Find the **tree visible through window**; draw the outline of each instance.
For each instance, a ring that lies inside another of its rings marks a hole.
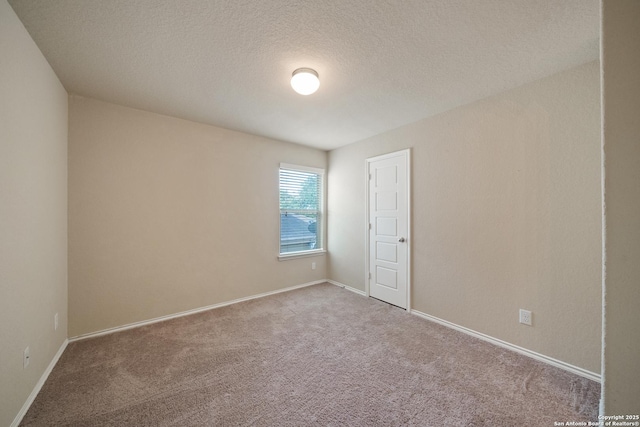
[[[280,168],[279,181],[280,215],[280,254],[284,254],[322,249],[322,203],[323,171],[319,169],[282,164]]]

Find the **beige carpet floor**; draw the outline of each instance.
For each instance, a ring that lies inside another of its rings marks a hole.
[[[404,425],[427,426],[553,426],[555,421],[596,421],[600,388],[599,384],[409,314],[377,300],[358,295],[329,284],[322,284],[118,333],[70,343],[23,420],[23,426],[225,426],[385,426]]]

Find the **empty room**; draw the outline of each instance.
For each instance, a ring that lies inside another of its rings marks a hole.
[[[640,0],[231,1],[227,0],[0,0],[0,426],[307,426],[501,426],[640,425],[640,25]]]

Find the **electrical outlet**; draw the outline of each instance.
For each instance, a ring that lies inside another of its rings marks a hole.
[[[311,265],[312,270],[315,270],[316,268],[316,262],[312,262]]]
[[[519,322],[526,325],[532,326],[532,312],[527,310],[521,309],[520,308],[519,315]]]
[[[30,348],[27,346],[24,351],[23,354],[23,369],[27,368],[29,364],[30,360]]]

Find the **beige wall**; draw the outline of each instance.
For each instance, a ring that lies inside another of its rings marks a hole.
[[[602,35],[603,117],[605,226],[606,237],[605,252],[605,314],[603,366],[604,385],[603,392],[604,412],[609,415],[638,414],[640,410],[640,80],[640,2],[636,0],[607,0],[602,2]]]
[[[599,63],[593,62],[501,94],[330,152],[328,182],[329,278],[364,291],[365,245],[365,158],[412,147],[412,308],[597,373],[600,369],[601,275],[600,108]],[[533,310],[534,327],[527,327],[518,323],[518,308]]]
[[[47,62],[7,2],[0,0],[0,362],[0,426],[10,425],[67,336],[67,94]],[[23,351],[29,345],[31,352],[30,366],[23,370]],[[59,312],[59,329],[54,331],[54,314]]]
[[[278,170],[280,162],[326,168],[327,152],[74,96],[70,96],[69,113],[69,333],[70,337],[326,278],[325,255],[278,262]],[[317,262],[317,270],[311,270],[311,262]]]

